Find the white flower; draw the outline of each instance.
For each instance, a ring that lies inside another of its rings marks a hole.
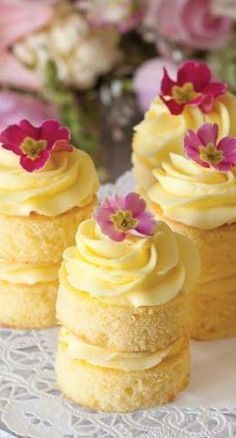
[[[71,12],[65,16],[57,17],[45,30],[34,33],[15,45],[13,49],[16,56],[25,64],[31,68],[35,68],[43,77],[45,70],[45,64],[50,59],[54,61],[57,68],[59,78],[68,85],[72,85],[82,89],[86,89],[93,86],[100,75],[108,72],[115,64],[119,56],[118,46],[119,40],[119,33],[115,28],[111,26],[95,29],[91,29],[85,19],[79,13]]]

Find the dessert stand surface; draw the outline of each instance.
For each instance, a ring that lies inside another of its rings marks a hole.
[[[192,358],[192,367],[190,385],[173,403],[157,408],[126,414],[113,414],[97,413],[81,407],[65,399],[60,393],[56,386],[53,366],[56,346],[57,329],[24,331],[5,329],[0,329],[0,438],[20,437],[29,438],[140,438],[221,438],[236,437],[236,339],[207,342],[192,342],[191,348]],[[100,190],[100,198],[116,192],[124,193],[133,189],[134,184],[131,172],[127,172],[114,184],[104,185]]]

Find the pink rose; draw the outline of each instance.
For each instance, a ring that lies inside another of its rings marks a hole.
[[[211,10],[211,0],[150,0],[149,8],[145,20],[146,24],[155,30],[157,34],[157,39],[159,34],[172,41],[183,44],[190,47],[202,49],[209,49],[221,47],[227,42],[231,32],[233,21],[228,18],[214,15]]]

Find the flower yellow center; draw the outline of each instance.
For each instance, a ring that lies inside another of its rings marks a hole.
[[[37,159],[40,155],[42,151],[46,149],[47,145],[47,144],[46,140],[36,140],[30,137],[26,137],[20,146],[20,148],[25,155],[29,158],[33,160]]]
[[[127,231],[133,229],[137,225],[138,221],[134,218],[133,217],[130,211],[124,211],[120,210],[115,213],[112,216],[113,223],[115,224],[116,229],[123,231]]]
[[[182,104],[187,102],[193,99],[199,95],[194,89],[193,84],[189,82],[187,82],[182,86],[178,86],[174,85],[172,88],[172,95],[174,99],[177,103]]]
[[[216,165],[222,161],[224,157],[223,152],[217,149],[213,143],[209,143],[206,147],[201,147],[200,150],[200,159],[210,164],[212,164]]]

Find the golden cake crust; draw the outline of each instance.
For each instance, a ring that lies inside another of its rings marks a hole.
[[[211,230],[204,230],[193,227],[177,222],[166,217],[163,213],[160,207],[150,202],[149,205],[158,218],[168,224],[172,230],[189,238],[196,246],[199,252],[201,260],[201,282],[208,281],[219,278],[219,273],[223,273],[225,277],[236,274],[236,267],[235,263],[236,257],[236,223],[227,226],[227,224]]]
[[[57,304],[57,316],[61,324],[71,331],[73,334],[77,335],[89,343],[97,345],[102,345],[108,349],[113,349],[117,351],[154,351],[163,349],[185,334],[186,330],[186,306],[190,295],[184,292],[179,294],[172,300],[164,305],[141,307],[137,308],[129,306],[121,306],[104,304],[96,298],[92,297],[85,293],[80,293],[69,290],[68,291],[61,281],[58,293]]]
[[[174,399],[177,393],[183,389],[188,384],[189,366],[189,360],[188,341],[186,338],[180,351],[164,360],[158,365],[150,369],[141,371],[126,371],[110,369],[91,365],[85,361],[73,360],[69,357],[65,348],[60,343],[57,354],[56,365],[56,371],[58,384],[64,394],[72,400],[81,404],[92,408],[109,412],[128,412],[143,408],[147,408],[165,403]]]
[[[226,225],[210,230],[203,230],[188,226],[166,218],[158,206],[152,204],[152,208],[155,212],[158,218],[165,221],[173,230],[190,238],[195,244],[199,251],[201,262],[201,271],[200,282],[193,288],[189,305],[189,317],[188,324],[191,337],[198,340],[208,340],[236,336],[236,286],[234,291],[228,292],[216,293],[209,289],[209,293],[201,292],[201,284],[212,280],[216,280],[222,277],[226,278],[236,274],[236,267],[235,263],[236,257],[236,223],[230,225]]]
[[[48,217],[36,214],[32,214],[27,217],[0,215],[0,257],[7,260],[28,263],[60,263],[64,249],[74,243],[76,230],[81,221],[89,217],[96,203],[96,198],[95,198],[89,205],[82,208],[74,208],[64,214],[54,217]]]
[[[0,280],[0,326],[5,326],[15,328],[23,328],[27,329],[51,327],[56,325],[55,306],[58,286],[58,282],[38,283],[31,285],[10,283],[6,281]]]
[[[226,293],[214,293],[214,291],[208,294],[200,292],[200,285],[198,285],[199,291],[195,291],[193,295],[190,310],[190,318],[189,329],[191,337],[198,340],[211,340],[228,337],[236,337],[236,286],[234,292]]]

